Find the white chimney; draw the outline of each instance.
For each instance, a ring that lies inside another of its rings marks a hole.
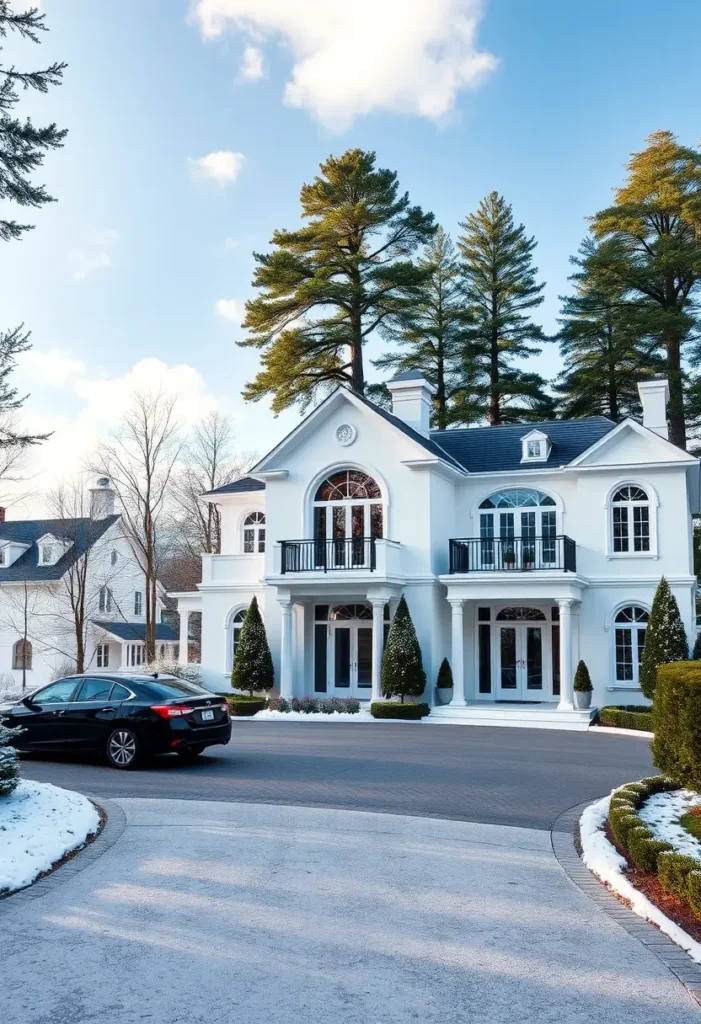
[[[392,410],[393,414],[424,436],[428,437],[430,432],[430,421],[432,409],[432,397],[435,393],[433,386],[426,381],[420,371],[414,370],[407,370],[389,381],[387,385],[392,397]]]
[[[643,411],[643,425],[668,440],[667,405],[670,395],[668,381],[664,379],[656,379],[637,383],[638,389]]]
[[[115,514],[115,492],[108,477],[99,477],[95,487],[90,489],[90,517],[94,520],[100,520],[106,518]]]

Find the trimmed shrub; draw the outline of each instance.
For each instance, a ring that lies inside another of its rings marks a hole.
[[[10,728],[0,723],[0,798],[10,795],[16,788],[20,780],[19,756],[17,750],[8,744],[23,731],[18,728]]]
[[[657,672],[658,679],[652,715],[654,738],[651,743],[654,764],[678,785],[701,791],[701,661],[660,665]]]
[[[689,894],[688,883],[689,873],[694,872],[701,873],[701,861],[671,851],[661,854],[658,860],[658,876],[663,889],[683,901],[688,902]]]
[[[696,661],[701,659],[701,630],[697,632],[692,655],[692,660]]]
[[[693,912],[701,918],[701,870],[696,869],[689,872],[686,882],[686,899]]]
[[[598,716],[598,723],[603,726],[622,728],[644,731],[652,731],[652,710],[649,706],[637,705],[627,706],[606,706],[600,709]]]
[[[267,709],[272,711],[289,712],[290,708],[288,700],[285,698],[277,696],[269,698],[267,704]]]
[[[575,692],[591,692],[593,689],[589,672],[584,660],[579,660],[575,674],[573,684],[573,688]]]
[[[383,654],[381,674],[382,692],[385,697],[399,696],[402,703],[405,696],[418,696],[423,693],[426,683],[426,676],[423,668],[421,651],[406,601],[402,595],[395,615],[392,621]]]
[[[678,788],[671,781],[663,776],[654,776],[629,784],[614,791],[611,797],[609,812],[609,825],[614,836],[621,847],[625,850],[636,867],[653,874],[657,869],[658,858],[664,853],[673,849],[670,845],[657,839],[636,812],[647,798],[653,794]]]
[[[689,655],[687,638],[676,600],[670,589],[665,577],[663,575],[656,591],[646,632],[644,649],[640,669],[640,685],[643,693],[649,699],[653,698],[657,682],[657,671],[659,665],[688,660]]]
[[[407,703],[386,701],[388,702],[373,702],[370,708],[372,716],[379,719],[390,719],[419,720],[430,713],[430,707],[428,703]]]
[[[307,714],[318,713],[331,714],[335,712],[350,714],[359,713],[361,708],[360,701],[355,698],[315,698],[307,695],[307,697],[286,699],[281,697],[272,697],[267,702],[267,709],[285,713],[296,712]]]
[[[229,706],[230,714],[234,717],[250,717],[256,714],[257,712],[265,709],[267,705],[267,699],[263,697],[254,697],[237,694],[235,695],[227,695],[226,699]]]
[[[290,711],[299,713],[308,714],[318,711],[318,703],[315,698],[307,696],[308,697],[296,698],[290,698]]]
[[[256,597],[254,596],[245,617],[241,630],[235,656],[231,680],[233,689],[246,690],[252,695],[256,692],[271,690],[274,684],[274,668],[264,624],[260,615]]]
[[[655,839],[654,835],[646,825],[640,824],[627,832],[626,841],[626,848],[636,867],[643,871],[656,874],[658,858],[661,854],[674,850],[670,844],[660,840]]]
[[[350,714],[355,714],[360,712],[360,701],[355,698],[342,698],[334,697],[332,698],[322,698],[318,700],[318,710],[323,713],[330,714],[336,712]]]
[[[453,678],[451,668],[447,658],[444,658],[439,668],[436,685],[438,689],[448,689],[453,688]]]

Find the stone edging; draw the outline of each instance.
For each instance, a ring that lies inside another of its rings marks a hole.
[[[599,908],[648,948],[686,987],[697,1002],[701,1005],[701,967],[681,948],[656,927],[622,904],[584,864],[576,849],[575,840],[582,811],[594,801],[588,801],[569,809],[556,820],[551,830],[551,839],[553,851],[561,866],[574,884],[597,904]]]
[[[109,800],[103,798],[91,800],[106,814],[106,820],[102,829],[94,841],[86,846],[62,865],[52,871],[42,879],[0,899],[0,917],[16,909],[20,909],[30,901],[46,896],[58,885],[77,874],[104,854],[122,835],[126,826],[126,816],[121,807]]]

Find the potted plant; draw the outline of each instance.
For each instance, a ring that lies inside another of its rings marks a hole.
[[[503,556],[503,560],[504,568],[509,569],[513,569],[515,562],[515,554],[513,550],[509,548],[504,551]]]
[[[524,570],[528,571],[531,570],[534,560],[533,553],[528,549],[523,556],[523,564]]]
[[[588,669],[583,660],[580,660],[575,673],[573,687],[576,707],[583,710],[590,708],[593,687]]]
[[[447,658],[444,658],[440,666],[437,678],[436,687],[436,700],[437,704],[442,705],[448,704],[452,700],[453,694],[453,682],[452,671]]]

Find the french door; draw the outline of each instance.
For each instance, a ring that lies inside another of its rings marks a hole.
[[[339,501],[316,506],[314,510],[315,565],[330,568],[354,568],[371,567],[373,560],[373,540],[383,536],[382,507],[381,503],[368,501],[361,502]]]
[[[331,693],[335,696],[369,698],[372,684],[372,626],[359,622],[335,622],[330,624],[331,638],[329,653],[328,677],[331,682]]]
[[[531,510],[480,512],[480,562],[482,568],[523,567],[528,565],[547,566],[557,562],[556,519],[556,510],[536,508]]]
[[[501,624],[497,625],[497,678],[496,695],[499,700],[542,700],[543,688],[543,652],[544,626],[528,623]]]

